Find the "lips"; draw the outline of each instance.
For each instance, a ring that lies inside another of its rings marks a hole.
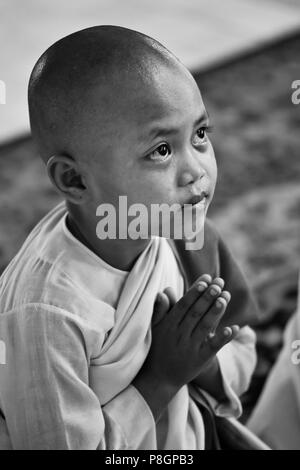
[[[208,193],[204,191],[203,191],[198,195],[196,195],[192,196],[188,202],[188,204],[190,204],[195,205],[199,203],[208,197]]]

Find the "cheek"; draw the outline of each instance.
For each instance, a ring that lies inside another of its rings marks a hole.
[[[155,174],[150,179],[149,175],[141,179],[140,184],[131,189],[132,194],[132,189],[135,191],[135,195],[139,202],[143,201],[147,204],[151,203],[158,204],[165,202],[167,203],[172,200],[172,194],[173,188],[171,183],[166,177],[159,174]]]
[[[210,196],[209,198],[208,205],[210,205],[214,195],[217,179],[218,170],[217,169],[217,165],[213,148],[211,144],[209,144],[209,147],[207,151],[206,157],[203,161],[202,159],[203,168],[205,169],[206,173],[207,182],[209,187]]]
[[[209,143],[207,164],[207,166],[206,170],[210,178],[212,185],[215,186],[217,178],[218,173],[217,164],[213,147],[210,141]]]
[[[215,186],[216,184],[216,183],[218,175],[218,171],[217,164],[215,158],[214,159],[212,166],[212,171],[211,169],[212,175],[212,179]]]
[[[88,181],[89,185],[89,192],[91,201],[96,207],[102,203],[110,203],[114,205],[117,204],[119,193],[124,195],[124,191],[119,186],[119,181],[117,175],[112,174],[108,171],[103,170],[98,168],[91,169]]]

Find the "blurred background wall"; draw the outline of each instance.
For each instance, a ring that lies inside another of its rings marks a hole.
[[[173,51],[192,71],[201,90],[214,127],[212,138],[219,165],[219,180],[214,201],[210,213],[238,259],[255,291],[263,313],[263,320],[257,327],[260,358],[252,388],[245,398],[246,405],[252,406],[281,346],[283,327],[294,309],[296,298],[296,283],[300,250],[300,106],[292,103],[292,83],[300,78],[300,0],[142,0],[0,0],[0,79],[6,86],[6,104],[0,104],[0,274],[18,250],[28,233],[42,216],[59,201],[59,197],[50,184],[30,137],[28,119],[26,89],[32,67],[43,51],[56,40],[78,29],[98,24],[116,24],[132,28],[153,36]]]
[[[98,24],[116,24],[138,30],[156,38],[172,50],[188,67],[198,70],[228,58],[294,30],[300,26],[300,0],[211,0],[207,2],[203,0],[28,0],[0,0],[0,79],[6,82],[7,90],[7,104],[0,112],[0,142],[28,129],[28,121],[26,99],[26,90],[29,76],[35,62],[48,46],[60,38],[76,30]]]

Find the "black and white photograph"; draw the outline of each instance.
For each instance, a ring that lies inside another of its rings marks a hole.
[[[143,468],[149,465],[201,465],[201,450],[300,450],[300,0],[30,0],[0,0],[0,450],[100,450],[100,464]]]

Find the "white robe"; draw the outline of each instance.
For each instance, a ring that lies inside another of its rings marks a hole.
[[[133,268],[123,280],[116,274],[116,282],[109,280],[110,272],[104,262],[80,242],[69,232],[65,223],[66,209],[64,204],[60,204],[39,223],[29,236],[18,254],[0,278],[0,340],[6,344],[6,364],[0,364],[0,408],[6,420],[0,419],[0,446],[18,449],[157,449],[203,449],[205,436],[201,414],[195,402],[190,396],[187,386],[182,387],[169,404],[161,423],[155,423],[150,408],[131,383],[146,358],[151,342],[151,320],[156,293],[168,286],[173,287],[179,299],[183,293],[183,284],[177,263],[168,242],[164,239],[154,237],[138,259]],[[250,328],[244,326],[235,341],[224,347],[218,356],[228,403],[219,404],[210,399],[217,415],[238,417],[242,411],[238,397],[248,386],[255,363],[255,336]]]
[[[253,431],[273,449],[284,450],[300,450],[300,277],[299,280],[299,294],[297,311],[290,320],[286,328],[284,335],[284,346],[277,361],[270,374],[258,403],[248,423],[249,427]]]

